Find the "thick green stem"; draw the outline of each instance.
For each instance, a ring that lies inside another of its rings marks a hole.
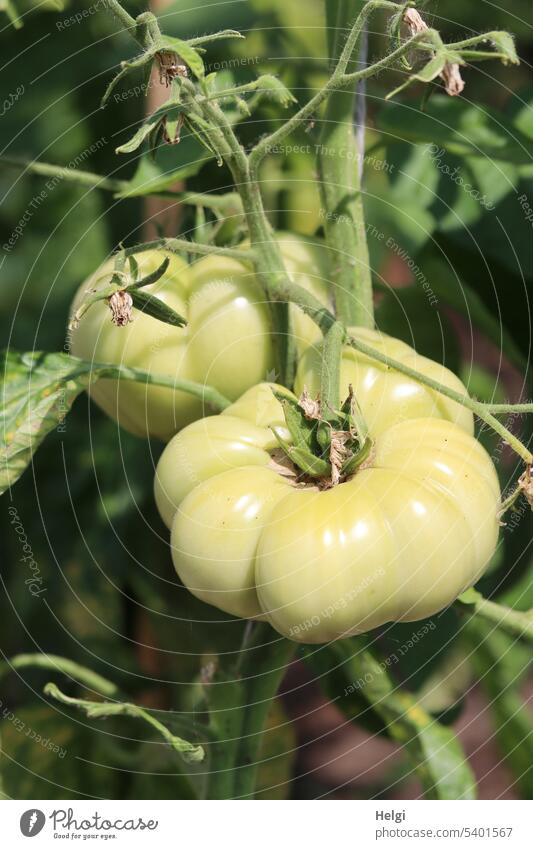
[[[331,259],[331,276],[337,316],[347,325],[374,327],[372,285],[361,189],[361,172],[358,159],[364,156],[364,150],[359,151],[353,125],[356,88],[333,89],[328,97],[317,155],[321,186],[324,228]],[[351,24],[361,6],[361,0],[325,0],[330,62],[338,64],[344,44],[344,32]]]
[[[463,612],[474,611],[475,615],[493,623],[507,632],[515,636],[533,638],[533,609],[528,611],[519,611],[484,598],[479,592],[471,588],[458,598],[456,604]]]
[[[117,0],[106,0],[105,6],[122,24],[127,30],[134,30],[129,34],[135,36],[136,21],[122,6]]]
[[[234,799],[235,761],[242,720],[243,690],[242,684],[232,676],[225,677],[220,674],[206,687],[210,720],[209,728],[214,740],[209,744],[209,772],[206,778],[204,797],[211,800]]]
[[[340,405],[340,367],[342,352],[346,334],[343,325],[339,322],[335,322],[327,332],[324,337],[320,391],[323,415],[327,418],[332,411],[338,409]]]
[[[251,172],[247,156],[220,106],[215,103],[204,102],[205,113],[212,123],[219,127],[222,141],[216,146],[232,172],[233,179],[242,201],[243,209],[255,257],[255,268],[258,281],[268,297],[272,316],[278,380],[288,386],[292,385],[295,367],[295,351],[293,335],[290,327],[289,304],[275,296],[279,289],[288,279],[281,253],[267,218],[258,181]]]
[[[234,789],[234,798],[252,798],[254,794],[262,737],[266,720],[272,701],[276,695],[289,663],[295,652],[296,644],[277,635],[267,623],[256,623],[249,643],[246,647],[240,668],[245,700],[243,719],[240,731],[240,740],[237,752]]]

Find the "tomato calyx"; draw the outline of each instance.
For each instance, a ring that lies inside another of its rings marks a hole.
[[[324,489],[338,485],[353,476],[362,464],[368,465],[373,446],[352,389],[350,385],[348,396],[340,410],[324,410],[319,396],[312,398],[305,387],[298,401],[278,392],[273,392],[281,404],[292,443],[284,439],[276,428],[272,429],[284,457],[289,461],[294,474],[299,480]],[[274,461],[278,466],[287,467],[287,463],[280,460],[279,453]],[[280,474],[288,473],[280,470]]]

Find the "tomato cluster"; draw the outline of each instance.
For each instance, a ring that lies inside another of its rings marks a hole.
[[[102,362],[115,361],[212,385],[234,402],[219,415],[205,417],[199,400],[183,392],[127,382],[101,381],[90,391],[96,401],[123,426],[138,434],[154,434],[168,442],[155,471],[155,497],[161,516],[171,531],[172,557],[180,579],[195,596],[237,617],[267,620],[281,634],[296,641],[318,643],[361,633],[387,622],[418,620],[439,611],[479,579],[493,555],[498,537],[499,484],[492,461],[473,435],[473,415],[463,406],[348,346],[343,350],[340,377],[341,396],[352,390],[368,428],[371,448],[364,462],[337,485],[303,474],[280,450],[280,443],[290,453],[295,437],[285,416],[280,393],[294,405],[305,388],[315,398],[320,388],[322,341],[314,324],[295,309],[292,316],[299,357],[294,393],[264,380],[273,368],[273,349],[268,306],[250,268],[238,260],[209,256],[189,266],[173,255],[165,276],[152,287],[155,294],[188,319],[186,328],[176,328],[139,313],[128,327],[113,327],[103,302],[91,309],[74,337],[74,353]],[[279,242],[290,276],[326,304],[328,300],[323,249],[319,244],[280,234]],[[461,393],[467,392],[459,379],[443,366],[419,355],[405,343],[371,330],[352,328],[353,335],[389,357]],[[156,251],[138,256],[143,274],[160,266],[162,254]],[[97,276],[108,275],[112,267],[104,266]]]

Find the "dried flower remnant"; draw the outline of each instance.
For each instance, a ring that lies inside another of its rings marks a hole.
[[[518,486],[528,502],[528,503],[533,510],[533,480],[531,476],[531,467],[532,466],[528,465],[518,481]]]
[[[298,401],[298,403],[306,418],[311,420],[316,419],[321,419],[321,405],[319,395],[315,400],[311,397],[306,387],[304,387],[303,391]]]
[[[112,314],[112,322],[117,326],[124,326],[133,321],[132,315],[133,301],[131,295],[127,292],[123,290],[119,290],[109,297],[108,304]]]
[[[335,486],[340,482],[342,475],[342,469],[345,463],[352,455],[352,451],[348,445],[353,439],[352,434],[348,431],[332,430],[329,453],[329,459],[331,467],[331,486]]]
[[[446,93],[451,96],[457,96],[463,91],[465,84],[461,76],[458,63],[447,63],[440,74],[440,76],[444,83]],[[426,31],[430,28],[424,21],[417,10],[413,8],[408,8],[405,13],[403,19],[411,35]]]

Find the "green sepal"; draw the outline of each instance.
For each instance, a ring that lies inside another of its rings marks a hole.
[[[318,478],[330,477],[331,473],[331,467],[329,463],[314,455],[310,450],[305,447],[298,447],[290,445],[287,441],[282,438],[275,428],[271,429],[281,448],[291,461],[306,474]]]
[[[178,327],[186,326],[187,322],[184,318],[160,299],[135,287],[131,287],[127,290],[132,299],[134,308],[162,322]]]
[[[297,401],[286,397],[279,392],[274,391],[274,395],[281,405],[283,410],[287,427],[291,435],[292,441],[295,447],[303,448],[313,454],[320,448],[317,438],[317,421],[313,420],[307,419]]]
[[[307,474],[313,477],[320,478],[329,478],[331,475],[331,467],[328,462],[316,456],[306,449],[294,447],[290,449],[289,456],[294,463]]]
[[[360,449],[355,452],[343,465],[342,470],[342,476],[348,476],[354,473],[355,471],[369,456],[373,446],[373,441],[369,438],[367,438]]]
[[[128,257],[131,266],[132,259],[135,264],[133,268],[137,268],[137,272],[132,274],[134,277],[135,282],[126,287],[126,291],[132,295],[132,290],[138,289],[157,282],[165,273],[170,262],[170,258],[167,256],[156,270],[148,275],[140,279],[136,279],[138,274],[138,265],[132,254]]]

